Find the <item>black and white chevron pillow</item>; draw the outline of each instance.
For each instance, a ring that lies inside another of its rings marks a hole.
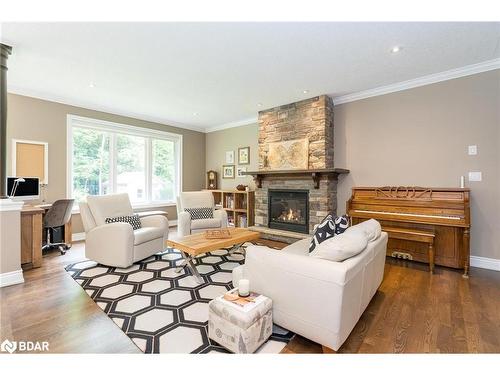
[[[209,219],[214,218],[213,209],[214,208],[208,207],[204,207],[200,208],[185,208],[185,211],[189,213],[191,217],[192,220],[205,219]]]
[[[142,228],[141,222],[138,214],[133,214],[135,215],[127,216],[121,216],[110,218],[106,218],[105,221],[107,223],[124,222],[130,224],[134,230]]]
[[[349,226],[349,219],[347,215],[343,215],[341,216],[335,217],[334,221],[335,225],[335,235],[343,233]]]
[[[317,245],[329,238],[342,233],[348,228],[349,224],[349,219],[346,215],[335,217],[329,213],[316,228],[312,237],[311,242],[309,249],[309,252],[311,252],[315,249]]]

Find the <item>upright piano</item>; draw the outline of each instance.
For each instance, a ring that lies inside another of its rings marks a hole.
[[[431,272],[434,264],[455,268],[463,268],[464,276],[468,278],[470,249],[470,190],[463,188],[435,188],[413,187],[388,187],[356,187],[352,189],[352,195],[347,204],[347,214],[351,217],[352,225],[371,218],[378,220],[389,235],[387,255],[402,258],[429,263]]]

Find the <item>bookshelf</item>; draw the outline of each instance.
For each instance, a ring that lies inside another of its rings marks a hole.
[[[227,213],[229,226],[238,227],[248,227],[254,225],[255,191],[224,190],[209,190],[213,193],[216,208],[223,208]]]

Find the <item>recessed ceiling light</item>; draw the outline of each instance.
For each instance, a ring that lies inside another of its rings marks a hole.
[[[89,85],[90,88],[94,88],[95,86],[95,84],[91,82]]]
[[[303,90],[304,95],[305,94],[309,93],[309,90]]]
[[[198,112],[194,112],[193,115],[196,116],[198,115]]]
[[[257,106],[260,107],[263,105],[263,104],[259,102],[258,104],[257,102]]]
[[[395,46],[391,48],[391,53],[396,53],[400,52],[403,48],[402,46]]]

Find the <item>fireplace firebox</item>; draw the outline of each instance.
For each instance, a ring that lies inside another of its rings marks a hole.
[[[292,231],[302,233],[309,233],[309,190],[269,190],[268,192],[268,210],[269,216],[268,226],[271,228]]]

